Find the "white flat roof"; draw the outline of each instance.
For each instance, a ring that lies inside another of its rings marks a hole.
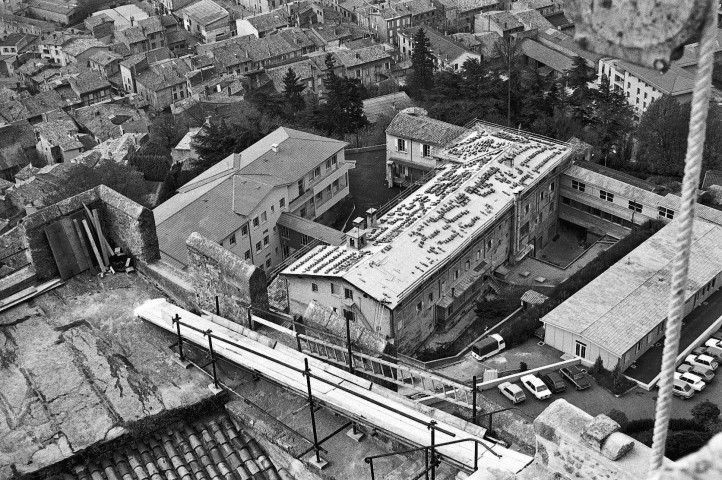
[[[676,252],[676,239],[678,220],[674,220],[541,319],[546,324],[577,334],[613,354],[620,356],[625,353],[666,318],[674,256]],[[690,298],[700,289],[722,271],[722,227],[697,218],[694,223],[686,299]]]
[[[368,231],[368,246],[359,251],[345,246],[318,246],[281,272],[288,275],[308,275],[343,278],[377,300],[394,309],[409,290],[415,287],[425,277],[439,268],[448,259],[464,249],[502,213],[513,204],[514,193],[520,193],[567,158],[573,149],[566,143],[540,138],[491,124],[477,125],[475,131],[462,137],[440,152],[439,156],[460,162],[443,166],[435,177],[380,219],[377,228]]]

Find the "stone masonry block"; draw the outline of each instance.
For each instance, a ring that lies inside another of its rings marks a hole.
[[[606,457],[612,460],[617,460],[621,458],[632,450],[634,446],[634,443],[630,437],[619,432],[614,432],[605,440],[602,446],[601,453]]]
[[[603,414],[598,415],[586,426],[582,432],[582,439],[592,448],[597,451],[601,451],[604,442],[612,433],[616,432],[620,429],[620,425],[609,417]]]
[[[91,189],[56,203],[55,205],[60,211],[62,215],[67,215],[83,209],[83,204],[90,207],[94,203],[98,201],[99,195],[96,189]]]

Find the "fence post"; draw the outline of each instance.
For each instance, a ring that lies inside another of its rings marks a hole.
[[[320,458],[320,447],[318,441],[315,417],[315,409],[312,392],[311,383],[311,374],[307,356],[304,360],[305,369],[304,374],[306,376],[309,407],[310,408],[313,436],[315,455],[315,463],[318,468],[323,468],[327,463]]]
[[[249,304],[247,307],[247,318],[249,327],[251,330],[255,330],[255,326],[254,322],[252,318],[252,308]]]
[[[436,480],[436,461],[435,438],[435,429],[436,421],[431,420],[428,428],[430,429],[431,433],[430,457],[431,459],[431,480]]]
[[[214,386],[215,389],[220,389],[218,383],[216,367],[216,361],[212,343],[212,330],[210,329],[204,332],[204,336],[208,337],[209,346],[209,350],[211,359],[209,363],[212,367]]]
[[[216,315],[220,316],[219,298],[216,294],[215,298],[216,308]]]
[[[177,313],[172,319],[172,323],[176,324],[178,341],[179,355],[181,361],[185,361],[183,350],[183,341],[180,330],[180,317]]]
[[[476,387],[477,383],[477,376],[473,376],[472,385],[472,422],[475,426],[477,423],[477,391]]]

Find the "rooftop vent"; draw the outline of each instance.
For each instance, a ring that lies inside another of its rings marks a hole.
[[[271,149],[274,153],[278,153],[278,149],[279,145],[275,143],[271,145]]]

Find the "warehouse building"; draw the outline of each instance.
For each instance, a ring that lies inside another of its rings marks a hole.
[[[674,256],[676,252],[676,221],[673,221],[645,242],[541,319],[544,325],[544,338],[546,343],[566,353],[580,357],[585,364],[590,365],[600,356],[606,368],[611,369],[620,361],[623,371],[632,364],[662,337],[664,333]],[[699,218],[694,225],[694,237],[691,249],[688,286],[684,314],[686,316],[705,301],[722,283],[722,226]]]

